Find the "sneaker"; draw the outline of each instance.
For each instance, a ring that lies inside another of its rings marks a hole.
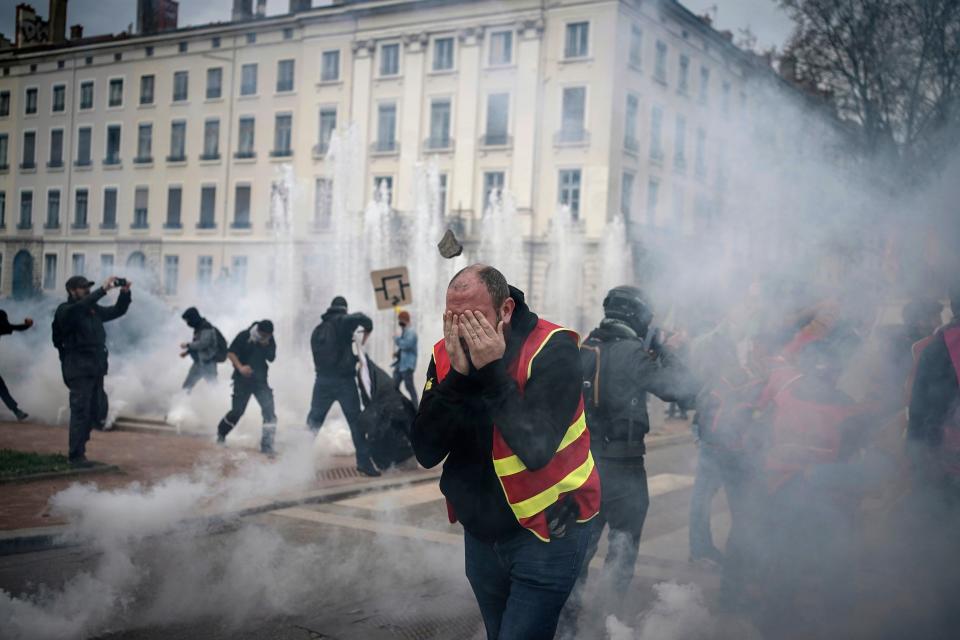
[[[374,466],[371,462],[367,462],[357,466],[357,471],[362,475],[369,477],[379,477],[382,475]]]
[[[14,411],[15,418],[21,422],[29,418],[29,415],[25,412],[18,409]]]
[[[89,460],[84,456],[69,459],[69,464],[74,468],[91,468],[97,464]]]

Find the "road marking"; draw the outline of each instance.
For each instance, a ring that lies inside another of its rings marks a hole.
[[[694,486],[694,476],[680,474],[664,473],[662,474],[657,474],[648,478],[648,490],[651,497],[657,496]]]
[[[335,502],[339,505],[373,511],[386,511],[407,508],[444,499],[438,484],[428,482],[412,486],[389,490],[381,492],[372,492]]]
[[[463,546],[463,535],[420,528],[402,524],[383,522],[313,510],[300,507],[293,507],[270,512],[271,514],[293,519],[353,529],[363,530],[378,534],[392,535],[417,540],[425,540],[450,545]]]

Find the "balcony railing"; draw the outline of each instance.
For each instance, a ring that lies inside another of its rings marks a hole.
[[[234,153],[234,159],[254,159],[256,156],[256,152],[251,150],[241,150]]]
[[[48,220],[44,225],[44,230],[60,230],[60,224],[59,220],[55,220],[51,221]]]
[[[556,132],[554,138],[554,142],[555,146],[574,146],[589,145],[590,139],[590,133],[584,129],[580,128],[578,129],[562,129]]]
[[[92,164],[92,160],[89,158],[77,158],[74,163],[76,167],[90,167]]]
[[[53,169],[62,168],[64,164],[62,160],[51,160],[46,163],[46,167],[49,169]]]
[[[385,155],[394,154],[398,154],[400,150],[400,144],[395,140],[378,140],[371,145],[371,152],[375,154],[381,154]]]
[[[479,138],[479,146],[482,148],[509,148],[513,146],[513,137],[506,134],[496,133],[492,134],[488,133]]]
[[[220,160],[220,156],[219,151],[215,153],[205,153],[200,155],[199,158],[202,161],[215,161]]]
[[[119,156],[113,155],[114,156],[109,156],[104,159],[103,164],[107,166],[115,166],[120,164],[120,160]]]
[[[175,155],[171,154],[166,157],[166,161],[170,163],[177,163],[186,162],[187,159],[185,154],[177,154]]]
[[[133,159],[134,164],[153,164],[153,156],[138,156]]]
[[[18,230],[28,230],[32,229],[33,225],[32,226],[32,221],[28,220],[22,220],[18,222],[17,227]]]
[[[291,157],[293,155],[293,151],[290,147],[286,149],[275,149],[270,152],[270,157],[277,158]]]
[[[167,220],[164,224],[162,228],[170,230],[173,229],[182,229],[182,223],[178,220]]]
[[[426,151],[448,152],[453,150],[454,146],[454,140],[448,136],[446,137],[431,137],[424,140],[423,147]]]
[[[36,170],[36,163],[33,161],[26,161],[20,163],[19,168],[22,170]]]
[[[102,222],[98,227],[102,230],[117,230],[117,224],[115,220],[109,220]]]

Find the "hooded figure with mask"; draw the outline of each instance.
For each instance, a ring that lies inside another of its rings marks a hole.
[[[27,413],[21,410],[15,400],[9,392],[2,377],[0,377],[0,398],[17,419],[19,421],[25,420],[29,417]],[[24,331],[30,329],[34,324],[32,318],[26,318],[22,324],[16,325],[10,323],[6,312],[0,309],[0,336],[9,335],[16,331]]]
[[[322,322],[312,332],[311,343],[316,375],[307,422],[309,429],[315,434],[319,432],[333,403],[339,403],[349,426],[356,454],[357,469],[362,474],[373,477],[380,475],[371,461],[366,438],[359,423],[361,410],[356,378],[358,358],[353,349],[354,333],[361,327],[366,337],[373,329],[372,319],[362,313],[349,314],[346,298],[337,295],[322,317]]]
[[[183,389],[189,392],[201,379],[211,383],[217,380],[217,360],[218,340],[217,331],[210,322],[203,318],[195,307],[190,307],[183,313],[182,318],[193,331],[193,337],[191,342],[181,344],[181,357],[191,356],[193,363],[183,384]]]
[[[595,552],[605,524],[610,526],[609,545],[597,600],[604,607],[618,606],[631,581],[649,501],[644,459],[645,452],[644,437],[650,430],[646,394],[652,393],[664,401],[690,406],[699,389],[695,379],[670,350],[660,345],[650,324],[653,318],[651,306],[644,293],[636,287],[623,285],[611,289],[603,301],[604,318],[583,343],[580,350],[587,421],[591,434],[591,449],[600,475],[602,490],[600,511],[578,584],[565,608],[561,637],[581,637],[576,630],[589,563]]]
[[[276,356],[276,343],[273,336],[274,328],[272,321],[266,319],[254,323],[247,329],[239,332],[229,346],[227,358],[234,368],[232,401],[230,410],[219,423],[217,440],[218,444],[224,444],[226,437],[235,427],[244,413],[251,397],[255,398],[260,406],[263,422],[260,450],[264,454],[273,454],[277,421],[275,410],[273,391],[268,382],[269,363],[274,361]]]

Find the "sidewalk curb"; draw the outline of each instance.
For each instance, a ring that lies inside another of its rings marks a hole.
[[[184,528],[192,527],[210,533],[217,533],[229,527],[236,519],[276,510],[309,504],[320,504],[353,497],[369,491],[383,490],[438,480],[440,476],[440,469],[422,471],[410,476],[381,479],[363,483],[324,488],[297,494],[289,494],[253,501],[234,510],[219,513],[199,514],[180,523]],[[0,556],[79,546],[78,542],[63,538],[69,529],[67,525],[19,529],[0,531]]]
[[[79,468],[66,469],[62,471],[45,472],[20,476],[13,476],[4,478],[0,478],[0,485],[16,484],[56,478],[67,478],[80,477],[92,474],[107,473],[123,473],[118,465],[100,463],[96,463],[96,466]]]

